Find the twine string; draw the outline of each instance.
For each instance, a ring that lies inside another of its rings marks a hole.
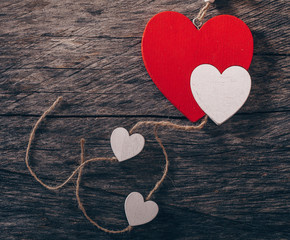
[[[131,129],[129,132],[131,134],[138,128],[143,125],[150,125],[168,127],[173,129],[176,130],[193,131],[200,130],[204,127],[208,120],[208,116],[206,115],[202,120],[199,125],[181,125],[177,124],[167,121],[140,121],[135,124]]]
[[[50,112],[54,110],[57,105],[63,98],[59,97],[42,115],[38,120],[32,130],[30,134],[28,145],[26,150],[25,161],[27,167],[30,173],[35,179],[38,182],[44,187],[50,190],[57,190],[65,186],[74,176],[78,171],[88,163],[103,160],[110,160],[112,161],[117,159],[115,158],[92,158],[85,162],[82,162],[63,183],[60,184],[55,186],[51,186],[46,184],[40,179],[39,178],[32,169],[29,162],[29,157],[32,143],[35,137],[35,134],[39,126],[45,118]]]
[[[198,29],[202,26],[203,22],[203,20],[211,4],[211,2],[206,2],[205,6],[202,8],[201,9],[198,14],[196,18],[193,19],[193,23]]]
[[[79,195],[81,179],[84,167],[88,164],[93,162],[106,161],[118,162],[115,156],[110,158],[104,157],[92,158],[88,160],[85,160],[85,140],[81,138],[81,163],[64,182],[60,184],[55,186],[51,186],[44,183],[36,174],[32,169],[29,162],[29,157],[32,143],[35,137],[36,132],[42,122],[49,113],[54,110],[57,105],[62,99],[62,97],[58,97],[56,101],[43,113],[36,123],[31,132],[29,138],[28,145],[26,150],[25,161],[27,167],[30,173],[34,178],[38,182],[44,187],[50,190],[55,190],[59,189],[63,187],[78,173],[76,184],[76,190],[75,192],[78,205],[80,209],[89,222],[101,230],[108,233],[118,234],[127,232],[132,230],[134,228],[129,225],[125,228],[121,230],[110,230],[105,228],[101,226],[88,215],[82,203]],[[130,133],[131,134],[139,127],[142,125],[154,125],[154,134],[155,138],[162,150],[165,158],[165,165],[161,179],[157,182],[146,198],[146,201],[150,200],[155,192],[160,188],[166,177],[168,173],[169,167],[169,162],[168,155],[164,146],[161,140],[158,135],[158,127],[165,126],[177,130],[183,130],[188,131],[199,130],[203,128],[207,122],[208,118],[206,115],[198,126],[187,126],[175,124],[171,122],[167,121],[142,121],[138,122],[131,128]]]
[[[167,121],[141,121],[137,123],[131,128],[130,133],[131,134],[139,127],[142,125],[153,125],[154,127],[154,132],[155,138],[159,145],[162,149],[165,159],[165,165],[161,179],[157,182],[155,186],[150,192],[146,198],[146,200],[150,200],[152,196],[160,187],[164,181],[168,173],[169,166],[169,162],[168,155],[164,146],[161,140],[158,135],[157,130],[159,126],[164,126],[177,130],[193,131],[202,129],[205,125],[207,122],[208,118],[207,114],[203,119],[200,124],[196,126],[182,125],[175,124],[171,122]]]
[[[79,208],[90,223],[97,227],[99,229],[103,231],[108,233],[117,234],[124,233],[128,231],[131,231],[133,227],[129,225],[125,228],[121,230],[110,230],[101,226],[89,216],[88,215],[81,201],[79,194],[81,179],[82,174],[84,166],[83,166],[79,169],[79,173],[77,178],[76,189],[76,197],[78,204]],[[84,149],[85,140],[83,139],[81,139],[81,164],[86,163],[84,156],[85,148]],[[113,160],[109,158],[108,158],[108,160]]]
[[[159,189],[161,185],[164,181],[168,173],[169,165],[168,155],[164,146],[162,143],[161,139],[159,137],[157,131],[158,127],[157,124],[154,128],[154,132],[155,138],[158,143],[162,149],[163,153],[165,157],[165,165],[162,177],[161,178],[155,185],[153,189],[151,190],[146,198],[146,201],[150,200],[153,194]]]

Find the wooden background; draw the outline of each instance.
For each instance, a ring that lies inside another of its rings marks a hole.
[[[289,0],[216,0],[205,19],[221,14],[232,14],[244,20],[253,32],[255,47],[253,62],[250,68],[253,84],[249,99],[239,113],[221,126],[216,126],[211,120],[202,131],[190,133],[162,128],[160,135],[169,154],[170,164],[169,174],[161,189],[153,198],[160,206],[160,213],[154,221],[146,225],[134,228],[133,232],[120,235],[111,235],[100,231],[89,223],[78,208],[74,193],[75,180],[58,192],[46,190],[31,177],[24,163],[25,150],[31,129],[41,114],[59,96],[64,96],[64,101],[42,125],[33,144],[31,164],[41,179],[50,184],[61,183],[80,163],[80,137],[86,138],[86,158],[112,156],[109,140],[112,129],[121,126],[128,129],[140,120],[169,120],[182,124],[191,124],[165,98],[150,79],[143,64],[140,49],[143,30],[148,20],[159,11],[174,10],[194,19],[203,4],[201,0],[196,1],[94,0],[0,0],[0,152],[0,227],[1,239],[162,239],[290,239],[290,223],[289,102],[290,93],[289,84]],[[151,127],[142,127],[139,131],[147,140],[144,151],[134,159],[121,163],[99,162],[86,167],[81,187],[81,196],[89,215],[103,226],[114,229],[122,229],[127,223],[123,208],[124,199],[133,190],[146,195],[161,176],[164,163],[162,152],[155,140]]]

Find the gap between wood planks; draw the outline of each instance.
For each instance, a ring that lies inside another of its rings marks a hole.
[[[187,118],[183,116],[173,116],[153,115],[113,115],[106,114],[102,115],[50,115],[46,117],[49,118],[157,118],[166,119],[187,120]],[[286,113],[290,112],[290,109],[284,109],[286,110],[268,111],[248,112],[237,113],[234,115],[241,116],[246,115],[265,114]],[[39,117],[42,115],[32,114],[0,114],[0,117]]]

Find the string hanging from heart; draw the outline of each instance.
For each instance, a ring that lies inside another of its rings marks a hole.
[[[199,12],[196,18],[193,19],[193,23],[198,29],[202,26],[203,22],[203,20],[211,4],[215,2],[215,0],[205,0],[206,4],[205,5]]]
[[[81,138],[81,163],[71,174],[64,182],[56,186],[52,186],[48,185],[41,180],[33,170],[30,165],[29,159],[32,143],[35,137],[36,132],[40,125],[47,116],[50,113],[54,110],[57,105],[61,102],[63,98],[59,97],[41,116],[36,123],[33,128],[30,134],[28,144],[26,151],[25,160],[26,165],[30,173],[34,178],[38,182],[47,189],[52,190],[57,190],[63,187],[77,174],[76,188],[75,192],[78,205],[80,209],[89,222],[95,226],[99,229],[105,232],[114,234],[118,234],[126,232],[131,231],[133,227],[129,225],[121,230],[112,230],[105,228],[101,226],[88,215],[84,207],[79,194],[80,189],[81,177],[84,169],[89,163],[103,161],[107,161],[118,162],[116,157],[102,157],[92,158],[85,161],[85,140]],[[131,128],[130,132],[131,134],[138,128],[143,125],[152,125],[154,128],[154,134],[155,138],[162,150],[164,155],[165,160],[165,164],[162,176],[159,181],[156,182],[154,187],[149,193],[146,198],[146,200],[150,200],[155,192],[160,188],[166,177],[168,173],[169,167],[169,160],[168,155],[164,146],[161,140],[158,135],[158,127],[166,127],[177,130],[193,131],[200,130],[204,127],[209,117],[205,116],[199,125],[192,126],[180,125],[167,121],[142,121],[138,122]]]

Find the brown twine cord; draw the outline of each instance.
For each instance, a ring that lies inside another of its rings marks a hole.
[[[155,186],[150,192],[146,198],[146,201],[150,200],[153,194],[159,189],[161,185],[164,181],[168,173],[169,165],[168,155],[164,146],[162,143],[162,142],[157,133],[158,126],[156,125],[154,128],[154,134],[156,139],[163,151],[163,153],[165,157],[165,165],[162,177],[161,178],[156,184]]]
[[[81,163],[73,172],[62,184],[55,186],[50,186],[46,184],[41,180],[40,180],[30,166],[29,161],[29,155],[32,143],[35,137],[35,134],[38,128],[41,123],[50,112],[53,111],[56,106],[62,99],[62,97],[59,97],[52,105],[49,109],[47,109],[39,119],[33,128],[30,135],[28,144],[26,152],[25,162],[28,169],[30,173],[35,179],[39,183],[46,188],[50,190],[56,190],[61,188],[67,184],[74,176],[77,172],[79,172],[77,180],[76,191],[76,196],[78,204],[80,209],[83,213],[84,215],[90,222],[101,230],[108,233],[123,233],[131,230],[132,228],[133,227],[129,226],[124,229],[119,231],[111,230],[104,228],[99,225],[88,216],[79,196],[79,190],[82,172],[83,169],[85,165],[92,162],[101,161],[114,161],[118,160],[114,157],[110,158],[98,157],[100,158],[93,158],[86,161],[84,159],[84,139],[81,139]]]
[[[85,162],[82,162],[80,166],[78,166],[68,178],[62,184],[55,186],[50,186],[46,184],[41,180],[40,180],[30,166],[29,161],[29,155],[32,143],[35,137],[35,134],[38,128],[41,123],[45,118],[56,106],[62,99],[62,97],[59,97],[52,105],[50,108],[46,110],[36,123],[31,132],[29,139],[28,145],[26,151],[25,162],[28,169],[30,173],[35,179],[39,183],[46,188],[50,190],[57,190],[61,188],[67,184],[74,176],[78,171],[88,163],[103,160],[108,160],[108,158],[93,158]],[[109,160],[116,160],[116,158],[112,158]]]
[[[131,134],[139,127],[142,125],[151,125],[160,126],[164,126],[175,129],[176,130],[180,130],[191,131],[200,130],[204,127],[207,122],[208,118],[207,114],[203,119],[200,124],[196,126],[188,125],[180,125],[167,121],[141,121],[137,123],[131,128],[130,133]]]
[[[204,7],[200,10],[197,16],[193,21],[194,25],[198,28],[200,28],[202,26],[203,22],[203,20],[211,4],[210,2],[207,2]]]
[[[38,128],[40,124],[44,119],[56,106],[62,99],[62,97],[59,97],[53,104],[50,108],[46,110],[43,114],[38,120],[32,130],[30,134],[28,145],[26,151],[25,162],[28,169],[30,173],[41,185],[50,190],[56,190],[63,187],[73,176],[76,173],[74,173],[63,183],[57,186],[55,186],[53,187],[46,184],[40,180],[31,168],[29,164],[29,154],[32,142],[33,141],[35,137],[35,133]]]
[[[105,228],[101,226],[90,217],[88,215],[81,201],[79,194],[80,185],[83,168],[85,166],[82,166],[79,170],[76,187],[76,198],[80,209],[89,222],[95,226],[99,229],[105,232],[110,233],[117,234],[124,233],[128,231],[131,231],[133,227],[129,225],[125,228],[121,230],[110,230]],[[83,139],[81,139],[81,164],[86,163],[84,156],[84,146],[85,140]],[[114,158],[108,158],[106,159],[101,159],[103,160],[107,160],[111,161],[116,159]]]
[[[206,13],[209,8],[211,3],[209,2],[208,1],[202,9],[201,9],[196,18],[198,20],[199,20],[201,23],[204,18]]]
[[[38,182],[44,187],[50,190],[56,190],[61,188],[64,186],[78,173],[76,185],[76,198],[80,209],[89,222],[101,230],[108,233],[118,234],[127,232],[132,231],[133,227],[129,225],[125,228],[121,230],[110,230],[105,228],[101,226],[91,218],[88,215],[81,201],[79,194],[82,173],[84,168],[88,163],[100,161],[117,161],[116,157],[109,158],[103,157],[93,158],[85,161],[85,147],[84,149],[85,140],[81,138],[81,163],[63,183],[59,185],[55,186],[50,186],[46,184],[41,180],[37,176],[30,166],[29,161],[29,155],[32,143],[35,137],[35,134],[38,128],[41,123],[50,112],[54,110],[57,105],[62,99],[60,96],[42,115],[38,120],[32,130],[29,139],[28,145],[26,151],[25,162],[28,169],[30,173],[34,178]],[[157,182],[146,198],[146,201],[150,200],[153,195],[160,187],[164,181],[168,173],[169,166],[169,162],[168,155],[164,146],[161,140],[158,135],[157,131],[158,127],[163,126],[169,127],[178,130],[184,130],[189,131],[202,129],[207,122],[208,118],[206,115],[198,126],[185,126],[176,124],[166,121],[141,121],[135,124],[130,131],[131,135],[134,130],[135,130],[142,125],[153,125],[155,138],[158,143],[162,149],[165,159],[165,165],[161,179]]]
[[[161,140],[158,135],[157,130],[159,126],[164,126],[172,128],[176,130],[181,130],[190,131],[199,130],[203,128],[207,122],[208,118],[207,114],[203,119],[200,124],[196,126],[182,125],[175,124],[171,122],[167,121],[141,121],[137,123],[131,128],[130,133],[131,134],[139,127],[142,125],[154,125],[154,133],[156,141],[158,142],[163,151],[163,153],[165,157],[165,165],[162,177],[161,178],[156,184],[155,186],[150,192],[146,198],[146,200],[150,200],[153,194],[159,189],[161,185],[164,181],[168,173],[169,166],[169,162],[168,155],[164,146]]]

